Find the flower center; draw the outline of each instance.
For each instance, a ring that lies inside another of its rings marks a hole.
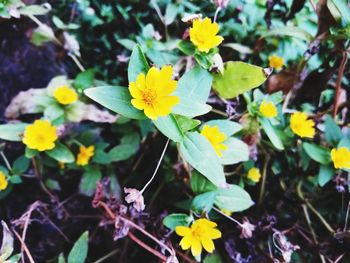
[[[146,104],[150,106],[154,105],[154,103],[156,99],[157,95],[155,90],[149,89],[147,89],[142,92],[142,99],[144,102]]]
[[[40,144],[45,142],[45,136],[42,134],[38,134],[36,138],[37,143]]]

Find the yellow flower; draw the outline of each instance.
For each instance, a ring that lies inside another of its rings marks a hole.
[[[25,130],[23,139],[22,140],[23,142],[28,148],[40,151],[50,150],[54,148],[55,146],[55,141],[56,141],[58,137],[56,131],[56,127],[52,126],[50,122],[47,120],[37,120],[32,124],[27,126]]]
[[[4,173],[0,171],[0,191],[2,191],[6,189],[8,185],[8,182]]]
[[[314,125],[315,127],[315,122],[312,120],[308,119],[308,115],[302,112],[296,112],[294,113],[293,113],[290,119],[290,126],[293,132],[297,135],[301,137],[304,137],[313,138],[315,134],[315,130]]]
[[[199,256],[202,251],[202,246],[207,252],[212,253],[215,248],[214,243],[212,240],[217,239],[221,237],[221,232],[216,228],[217,224],[207,219],[202,218],[193,222],[190,227],[182,226],[178,226],[174,229],[178,235],[183,237],[180,242],[180,245],[183,250],[186,250],[190,248],[193,256]]]
[[[345,147],[340,147],[339,149],[335,149],[335,148],[331,150],[331,158],[334,164],[334,167],[337,169],[350,169],[350,150]]]
[[[269,57],[269,66],[278,70],[281,69],[284,64],[284,62],[283,58],[275,55],[273,55]]]
[[[77,162],[76,160],[77,165],[79,165],[84,166],[88,164],[90,159],[93,157],[95,148],[92,144],[91,146],[87,147],[83,146],[80,146],[80,151],[77,156]]]
[[[227,146],[224,144],[223,143],[227,138],[227,136],[219,130],[218,126],[216,126],[212,127],[208,125],[204,125],[204,126],[201,132],[201,135],[208,139],[208,140],[215,150],[218,156],[220,157],[223,155],[221,151],[226,150],[227,150]]]
[[[260,170],[257,168],[254,167],[252,168],[248,171],[247,177],[252,181],[256,183],[258,183],[260,181],[261,175]]]
[[[264,100],[260,105],[259,110],[259,111],[263,117],[270,118],[276,117],[277,115],[277,109],[273,102],[268,102]]]
[[[131,102],[134,107],[140,110],[144,110],[145,115],[149,118],[154,120],[161,116],[165,116],[171,113],[172,107],[179,103],[179,97],[170,95],[175,91],[178,82],[172,79],[173,70],[172,66],[166,65],[160,70],[153,66],[148,72],[146,76],[142,73],[138,75],[136,81],[129,83],[129,89],[130,93],[133,98]]]
[[[224,39],[223,37],[216,35],[219,31],[219,26],[216,22],[212,23],[210,18],[206,18],[204,19],[197,19],[193,21],[193,25],[191,29],[190,27],[189,33],[191,42],[197,47],[199,51],[208,53],[211,49],[219,45]]]
[[[78,99],[78,95],[74,89],[70,88],[67,86],[58,86],[60,87],[56,88],[53,94],[53,95],[55,98],[60,104],[67,105],[71,104],[77,101]]]

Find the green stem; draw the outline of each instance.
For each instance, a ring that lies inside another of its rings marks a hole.
[[[268,155],[265,155],[264,165],[263,168],[262,175],[262,179],[260,187],[259,199],[258,204],[261,204],[264,196],[266,184],[267,170],[268,165],[270,158]]]

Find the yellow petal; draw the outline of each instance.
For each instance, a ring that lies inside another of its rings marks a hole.
[[[212,253],[215,248],[213,241],[211,239],[204,237],[201,238],[201,243],[204,248],[207,252]]]
[[[200,255],[202,251],[202,246],[200,240],[196,239],[192,239],[191,246],[191,252],[194,257],[195,255],[195,257]]]
[[[189,249],[191,246],[193,242],[192,236],[190,235],[183,237],[180,242],[181,243],[179,243],[182,249],[185,250]]]
[[[189,227],[183,226],[177,226],[175,229],[176,234],[180,236],[185,236],[190,234],[191,232]]]
[[[144,108],[144,112],[147,117],[153,120],[157,119],[158,116],[154,108],[149,106],[148,106]]]
[[[132,99],[131,102],[132,105],[136,108],[140,110],[143,110],[146,106],[146,105],[142,100],[138,99]]]

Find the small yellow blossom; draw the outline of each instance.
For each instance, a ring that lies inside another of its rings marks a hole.
[[[284,64],[284,62],[283,58],[275,55],[273,55],[269,57],[269,66],[276,69],[276,70],[280,70]]]
[[[264,100],[264,101],[260,104],[259,111],[263,117],[269,118],[273,118],[277,116],[277,109],[273,102],[268,102]]]
[[[335,149],[335,148],[331,150],[331,158],[334,164],[334,167],[337,169],[350,169],[350,152],[348,148],[344,147],[340,147],[339,149]]]
[[[153,66],[148,72],[146,76],[142,73],[138,75],[136,81],[129,83],[129,90],[132,97],[131,104],[136,108],[144,111],[145,115],[149,118],[154,120],[161,116],[165,116],[171,113],[172,108],[179,103],[179,97],[170,95],[175,91],[177,85],[177,81],[172,80],[173,70],[172,66],[166,65],[160,70]]]
[[[190,227],[184,226],[178,226],[175,228],[176,234],[183,237],[180,242],[180,247],[184,250],[191,248],[192,255],[196,257],[200,255],[203,247],[207,252],[212,253],[215,248],[214,242],[211,240],[217,239],[221,237],[221,232],[216,228],[217,224],[207,219],[202,218],[193,222]]]
[[[219,130],[218,126],[214,126],[212,127],[208,125],[204,125],[204,126],[201,132],[201,135],[208,139],[208,140],[215,150],[218,156],[220,157],[223,155],[221,151],[226,150],[227,150],[228,146],[223,143],[227,138],[227,136]]]
[[[54,148],[55,146],[55,141],[57,140],[58,136],[57,137],[56,127],[52,126],[50,122],[47,120],[36,120],[33,124],[29,125],[26,127],[22,141],[28,148],[40,151],[50,150]]]
[[[78,166],[79,165],[84,166],[88,164],[91,158],[93,157],[95,148],[92,144],[91,146],[87,147],[83,146],[80,146],[80,152],[78,153],[76,162]]]
[[[190,27],[189,33],[191,42],[197,47],[200,52],[204,52],[208,53],[211,49],[221,44],[222,41],[224,40],[223,37],[216,35],[219,31],[219,26],[216,22],[212,22],[210,18],[204,18],[203,20],[201,19],[197,19],[193,21],[193,25],[191,29]]]
[[[53,95],[55,98],[60,104],[67,105],[71,104],[77,101],[78,99],[78,95],[74,89],[70,88],[67,86],[58,86],[60,87],[56,88],[53,94]]]
[[[0,172],[0,191],[2,191],[6,189],[8,185],[8,182],[5,175],[1,170]]]
[[[248,171],[247,177],[252,181],[256,183],[258,183],[260,181],[261,175],[260,170],[257,168],[254,167],[252,168]]]
[[[309,117],[303,112],[296,112],[294,113],[293,113],[290,119],[290,126],[293,132],[297,135],[301,137],[304,137],[313,138],[315,134],[315,130],[314,125],[315,127],[315,122],[312,120],[307,118]]]

